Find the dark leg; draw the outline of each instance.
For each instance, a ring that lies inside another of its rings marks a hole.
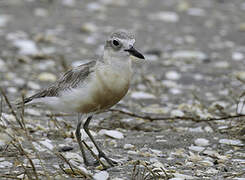
[[[108,158],[102,151],[96,143],[88,128],[90,121],[92,118],[92,116],[89,116],[85,122],[83,126],[84,129],[87,134],[95,146],[99,153],[99,158],[102,157],[112,166],[114,166],[116,163],[117,165],[117,163]]]
[[[75,136],[76,134],[77,141],[79,145],[79,147],[82,153],[83,161],[84,159],[84,164],[88,166],[89,164],[86,157],[83,143],[83,140],[81,140],[81,134],[80,130],[82,121],[81,117],[82,119],[82,116],[78,114],[78,123],[76,129]]]
[[[99,163],[104,167],[107,167],[103,164],[104,163],[100,161],[99,156],[98,158],[91,149],[86,143],[84,140],[81,140],[81,134],[80,129],[82,122],[82,118],[81,114],[78,114],[78,122],[75,134],[76,134],[77,141],[79,145],[79,147],[82,153],[82,158],[83,156],[84,163],[86,166],[95,165]],[[89,150],[92,156],[96,159],[97,159],[97,161],[90,163],[88,161],[86,157],[85,151],[85,147]]]

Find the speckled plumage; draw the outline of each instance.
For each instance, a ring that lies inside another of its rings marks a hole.
[[[53,109],[65,112],[75,112],[79,114],[87,114],[88,117],[83,126],[85,131],[96,147],[99,153],[99,157],[105,158],[108,163],[113,166],[114,162],[108,158],[106,156],[100,149],[94,140],[88,128],[89,123],[92,118],[92,114],[110,108],[121,100],[126,94],[129,88],[132,74],[130,55],[135,56],[144,60],[144,56],[134,49],[133,45],[135,41],[130,33],[121,30],[113,33],[105,43],[104,55],[102,60],[93,61],[79,66],[68,71],[56,82],[47,88],[39,92],[28,98],[24,99],[24,103],[40,103],[48,106]],[[83,140],[81,138],[80,128],[83,120],[79,117],[76,132],[76,136],[85,164],[88,164],[84,150]]]
[[[25,99],[24,98],[24,103],[39,103],[44,104],[55,110],[66,112],[91,113],[109,108],[118,102],[127,92],[130,84],[131,76],[131,61],[129,57],[129,54],[126,50],[132,47],[135,41],[132,34],[122,30],[118,30],[112,34],[106,42],[104,55],[102,60],[92,61],[74,68],[68,71],[53,84],[47,88],[42,90],[35,94]],[[112,44],[114,39],[120,43],[120,47],[118,48]]]
[[[68,71],[62,76],[53,84],[47,88],[42,90],[35,94],[29,97],[24,99],[24,103],[27,103],[37,98],[52,97],[56,97],[60,96],[62,92],[72,90],[70,89],[75,88],[85,80],[91,72],[93,72],[92,68],[95,66],[96,62],[97,61],[92,61],[85,64],[83,64],[75,68],[71,69]]]

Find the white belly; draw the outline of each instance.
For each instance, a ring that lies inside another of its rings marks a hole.
[[[80,87],[62,95],[61,100],[59,105],[62,109],[66,108],[66,111],[78,112],[83,113],[89,113],[106,109],[111,107],[120,101],[126,94],[129,88],[131,75],[131,72],[123,73],[115,70],[107,69],[106,65],[104,68],[99,68],[99,70],[96,70],[90,80],[86,81],[85,84]],[[63,108],[62,106],[63,103]]]

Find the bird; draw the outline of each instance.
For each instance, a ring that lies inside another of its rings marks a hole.
[[[108,158],[104,152],[100,148],[95,141],[89,130],[89,124],[94,114],[100,113],[110,108],[121,100],[125,96],[128,91],[132,77],[132,60],[131,56],[144,60],[146,58],[134,47],[135,39],[133,34],[125,30],[118,30],[112,32],[105,42],[103,55],[100,59],[94,60],[71,69],[66,72],[55,82],[46,88],[29,97],[25,98],[22,103],[27,104],[42,104],[53,110],[72,113],[77,113],[78,117],[78,121],[75,134],[85,165],[90,165],[85,154],[85,145],[81,139],[81,134],[80,130],[83,122],[82,116],[86,115],[85,123],[83,124],[83,128],[97,150],[99,158],[103,157],[110,166],[115,166],[116,162]]]

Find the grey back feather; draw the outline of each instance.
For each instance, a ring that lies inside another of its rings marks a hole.
[[[47,88],[42,90],[34,95],[24,99],[24,103],[27,103],[31,101],[36,98],[51,97],[56,97],[60,95],[62,93],[60,92],[68,91],[73,88],[75,88],[83,82],[93,70],[94,65],[95,67],[96,61],[92,61],[85,64],[83,64],[66,72],[65,74],[52,85]]]

